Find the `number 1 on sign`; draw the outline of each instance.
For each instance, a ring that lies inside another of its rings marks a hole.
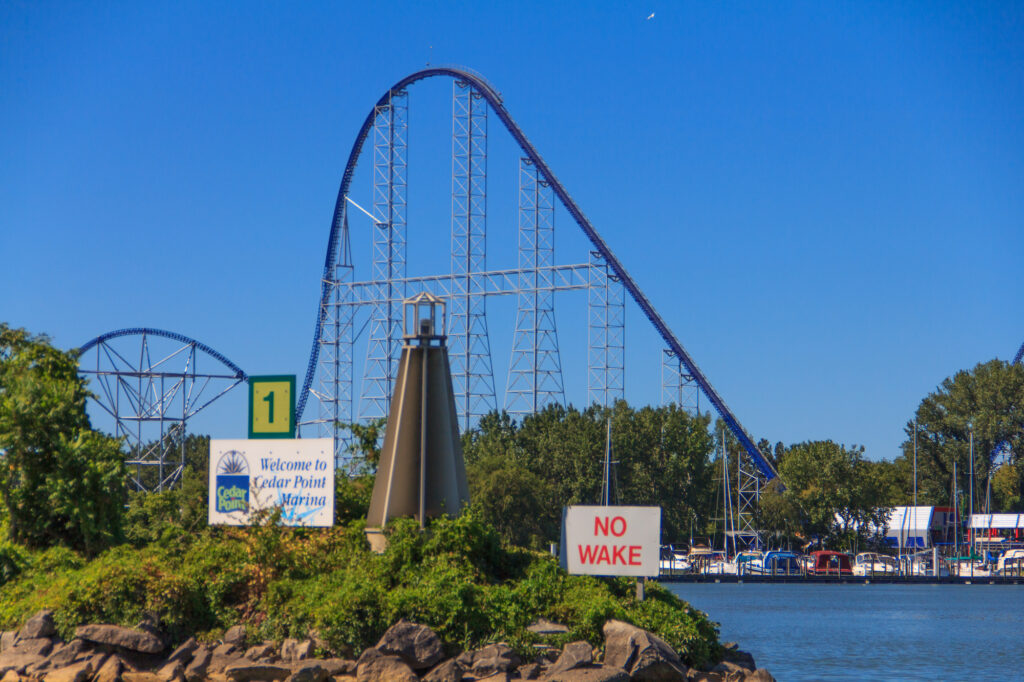
[[[272,424],[274,421],[274,391],[271,391],[263,397],[263,401],[268,403],[268,423]]]

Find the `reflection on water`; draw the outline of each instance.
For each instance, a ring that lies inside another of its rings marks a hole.
[[[759,667],[767,668],[779,681],[832,679],[913,680],[946,680],[968,675],[974,679],[1024,679],[1024,586],[974,585],[746,584],[678,583],[665,586],[719,623],[722,641],[738,641],[740,648],[752,652]]]

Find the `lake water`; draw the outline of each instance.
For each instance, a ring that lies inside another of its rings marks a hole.
[[[1024,586],[974,585],[754,584],[674,583],[665,586],[719,623],[721,641],[737,641],[741,649],[751,652],[759,667],[767,668],[778,680],[951,680],[955,679],[1024,680]]]

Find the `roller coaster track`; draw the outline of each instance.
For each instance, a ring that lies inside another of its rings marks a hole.
[[[1020,364],[1024,358],[1024,343],[1018,351],[1014,359],[1012,364]]]
[[[235,373],[235,377],[242,381],[246,381],[248,377],[244,371],[222,354],[206,345],[182,334],[153,328],[126,328],[105,333],[89,341],[77,349],[76,353],[79,357],[100,343],[116,338],[137,335],[144,335],[162,337],[185,344],[193,345],[200,350],[221,362]]]
[[[579,207],[542,157],[513,119],[503,103],[500,93],[482,77],[464,68],[444,66],[420,70],[398,81],[381,97],[363,122],[349,155],[336,201],[324,267],[322,291],[309,362],[296,410],[296,421],[301,420],[314,378],[319,356],[320,336],[323,313],[331,292],[331,276],[337,253],[339,233],[343,227],[345,205],[359,157],[373,125],[376,108],[388,105],[393,95],[419,81],[434,77],[447,77],[468,83],[483,96],[524,153],[536,166],[549,183],[560,201],[624,287],[671,351],[676,355],[744,449],[755,466],[768,481],[778,476],[772,464],[762,455],[749,435],[655,308]]]

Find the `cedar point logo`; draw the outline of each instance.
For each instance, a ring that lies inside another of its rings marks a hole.
[[[247,512],[249,507],[249,491],[250,487],[249,468],[247,460],[242,453],[232,450],[222,455],[217,465],[216,488],[216,511],[222,513]]]

